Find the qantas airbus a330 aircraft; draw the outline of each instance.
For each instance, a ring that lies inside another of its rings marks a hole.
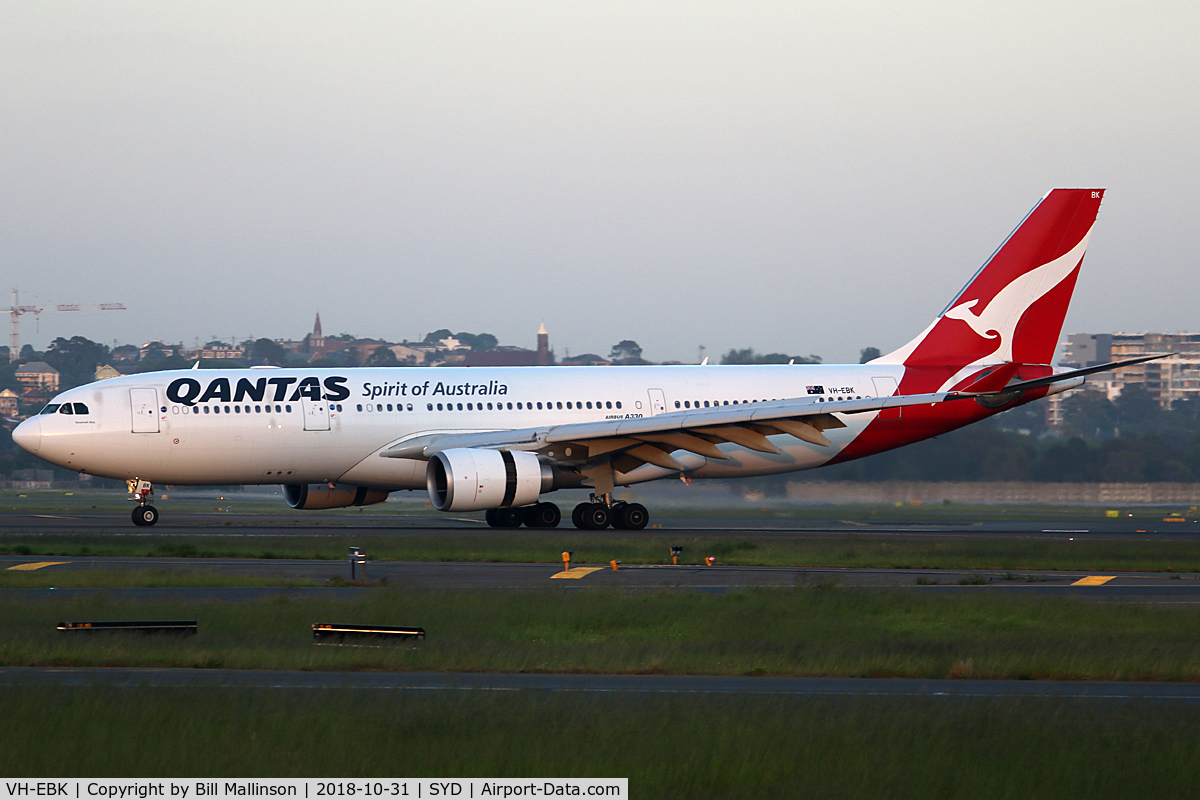
[[[159,513],[149,502],[152,484],[283,484],[288,505],[298,509],[323,509],[383,502],[393,490],[426,489],[435,509],[452,512],[483,510],[493,527],[554,527],[561,521],[558,507],[542,496],[561,489],[585,489],[591,498],[575,507],[571,519],[580,528],[644,529],[649,517],[643,505],[613,501],[613,488],[665,478],[718,478],[782,473],[849,461],[935,436],[1082,383],[1085,375],[1149,359],[1142,358],[1060,373],[1050,366],[1104,190],[1056,189],[1047,194],[934,321],[905,346],[864,365],[283,369],[169,371],[120,377],[65,391],[12,433],[16,444],[52,463],[84,473],[127,480],[138,504],[132,516],[137,525],[154,525]]]

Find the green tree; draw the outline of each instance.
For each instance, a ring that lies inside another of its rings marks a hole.
[[[400,363],[393,352],[386,346],[380,345],[373,350],[365,362],[365,366],[400,366]]]
[[[642,349],[634,340],[623,340],[612,347],[609,358],[613,362],[619,364],[642,364],[646,363],[642,358]]]
[[[424,337],[423,342],[429,344],[437,343],[444,339],[449,338],[454,334],[448,329],[440,329],[429,333]]]
[[[881,356],[881,353],[879,349],[875,347],[865,347],[860,352],[860,364],[864,364]]]
[[[76,335],[70,339],[56,338],[43,356],[44,360],[60,372],[60,389],[68,389],[94,381],[96,368],[107,360],[109,355],[109,347]]]
[[[273,340],[264,338],[259,339],[245,343],[244,348],[246,361],[251,364],[258,365],[265,364],[279,366],[285,365],[286,359],[286,354],[282,346]]]

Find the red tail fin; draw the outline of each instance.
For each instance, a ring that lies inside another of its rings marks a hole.
[[[1045,196],[926,331],[900,349],[880,358],[878,362],[920,367],[950,367],[950,374],[968,366],[1012,362],[1049,365],[1053,357],[1084,253],[1105,190],[1099,189],[1055,189]]]

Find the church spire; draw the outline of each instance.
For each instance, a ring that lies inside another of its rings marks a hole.
[[[323,338],[320,316],[318,311],[316,314],[315,321],[312,334],[314,338]]]

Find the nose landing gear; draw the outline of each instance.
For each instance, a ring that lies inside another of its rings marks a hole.
[[[153,489],[151,482],[136,478],[126,481],[131,500],[137,501],[138,505],[132,510],[132,521],[137,526],[153,526],[159,520],[159,511],[148,502]]]

